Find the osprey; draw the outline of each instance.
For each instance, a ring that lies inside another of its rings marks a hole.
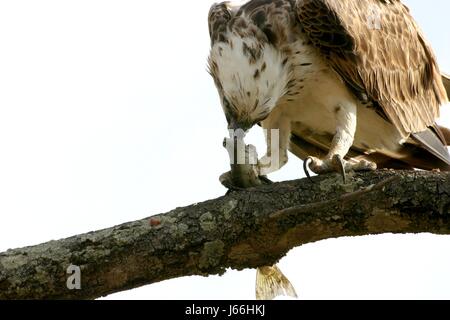
[[[450,156],[445,145],[450,144],[450,131],[436,124],[440,106],[448,102],[445,86],[449,87],[448,79],[442,79],[433,51],[405,5],[398,0],[252,0],[240,6],[227,2],[213,5],[209,14],[209,27],[211,42],[209,70],[215,82],[230,129],[248,129],[258,123],[266,130],[267,152],[259,161],[260,175],[266,175],[280,168],[288,161],[288,150],[303,160],[308,159],[310,169],[317,174],[333,171],[372,170],[377,168],[450,170]],[[270,128],[279,130],[277,160],[273,157]]]
[[[398,0],[252,0],[240,6],[227,2],[212,5],[209,14],[209,27],[211,42],[209,69],[217,88],[229,128],[247,130],[258,123],[266,130],[267,152],[258,162],[259,175],[264,176],[280,168],[287,162],[289,150],[309,164],[310,169],[317,174],[333,171],[344,173],[349,170],[374,170],[378,168],[413,169],[413,168],[450,170],[450,156],[446,147],[450,142],[450,130],[436,125],[440,106],[448,102],[447,92],[450,92],[450,78],[441,75],[432,49],[406,7]],[[294,288],[277,267],[260,267],[257,272],[256,291],[257,298],[269,299],[281,294],[296,296]],[[243,135],[232,132],[230,139],[242,139]],[[275,153],[272,146],[275,138],[277,149]]]

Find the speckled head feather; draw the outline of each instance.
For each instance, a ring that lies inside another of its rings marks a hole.
[[[213,78],[219,93],[224,111],[229,123],[233,122],[242,127],[247,128],[265,119],[275,106],[277,101],[287,92],[292,75],[286,62],[287,58],[283,51],[279,48],[287,45],[286,41],[296,22],[291,3],[287,1],[272,1],[261,0],[250,2],[239,7],[235,7],[229,2],[213,5],[209,14],[209,27],[211,39],[211,50],[208,62],[209,66],[209,71]]]

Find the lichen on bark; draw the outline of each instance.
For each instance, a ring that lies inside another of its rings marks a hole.
[[[313,178],[314,184],[305,179],[265,185],[240,191],[229,192],[226,196],[110,228],[30,247],[11,250],[0,254],[0,299],[90,299],[176,277],[195,275],[221,274],[228,268],[239,269],[273,265],[293,247],[324,239],[391,232],[396,233],[411,233],[426,232],[440,234],[450,234],[450,173],[385,171],[380,171],[354,174],[347,185],[343,185],[339,176],[332,174]],[[67,269],[70,264],[78,265],[81,270],[82,290],[70,290],[66,287]]]

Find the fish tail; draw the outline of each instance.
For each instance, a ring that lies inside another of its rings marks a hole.
[[[257,269],[256,278],[256,284],[255,288],[257,300],[270,300],[282,295],[286,296],[297,297],[297,295],[293,286],[287,278],[276,265],[269,267],[261,267]]]

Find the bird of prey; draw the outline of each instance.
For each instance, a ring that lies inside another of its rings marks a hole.
[[[267,152],[258,162],[259,174],[264,176],[282,167],[288,161],[288,150],[303,160],[308,160],[310,170],[316,173],[374,170],[378,168],[442,170],[450,170],[450,156],[446,147],[450,142],[450,130],[436,125],[440,107],[448,102],[449,78],[442,77],[432,49],[406,6],[399,0],[251,0],[241,5],[225,2],[212,5],[209,14],[209,27],[211,42],[209,69],[218,91],[229,129],[241,129],[245,131],[258,123],[266,130]],[[271,129],[278,130],[278,149],[274,153]]]
[[[279,129],[279,159],[271,159],[271,133],[267,131],[267,153],[260,161],[260,173],[265,176],[287,163],[288,149],[302,159],[311,158],[310,168],[315,174],[338,170],[332,157],[338,156],[343,159],[345,170],[371,170],[377,168],[409,169],[413,168],[450,170],[450,157],[444,145],[450,144],[450,135],[436,124],[440,106],[449,102],[433,51],[406,6],[398,0],[252,0],[240,6],[225,2],[213,5],[209,14],[209,26],[211,41],[209,69],[218,90],[222,105],[230,128],[246,130],[259,123],[264,129]]]

